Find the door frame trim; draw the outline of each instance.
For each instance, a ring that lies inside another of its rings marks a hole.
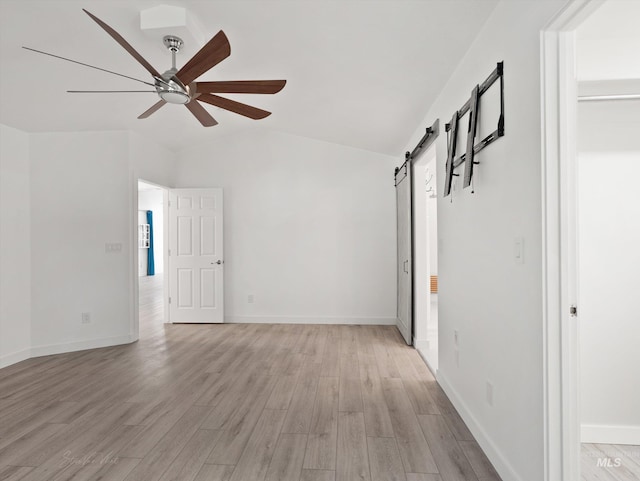
[[[580,443],[578,397],[578,336],[576,319],[569,317],[569,306],[575,303],[577,298],[577,273],[575,261],[576,230],[575,219],[577,120],[577,85],[575,69],[575,29],[602,4],[605,0],[571,0],[551,21],[540,34],[541,98],[541,175],[542,229],[543,359],[544,480],[549,481],[572,481],[580,477]]]

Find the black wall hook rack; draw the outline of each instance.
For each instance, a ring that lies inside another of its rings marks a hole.
[[[474,87],[470,99],[458,110],[454,113],[451,122],[444,125],[447,133],[448,156],[447,157],[444,196],[448,196],[451,191],[453,177],[460,176],[453,171],[466,161],[463,187],[468,187],[472,182],[474,165],[479,165],[474,160],[475,155],[500,137],[504,136],[504,62],[498,62],[496,68],[483,83]],[[500,114],[497,129],[475,144],[475,138],[477,130],[478,117],[481,96],[498,80],[500,80]],[[456,157],[457,138],[459,126],[459,120],[469,111],[469,121],[467,135],[466,152]]]

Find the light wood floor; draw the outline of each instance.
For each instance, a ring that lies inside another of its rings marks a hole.
[[[0,479],[56,481],[68,480],[291,481],[490,481],[500,480],[461,419],[416,352],[404,344],[395,328],[315,325],[163,325],[154,320],[162,311],[151,281],[140,289],[146,315],[141,320],[141,340],[135,344],[32,359],[0,370]]]
[[[622,445],[588,444],[582,444],[581,457],[581,476],[583,481],[636,481],[640,480],[640,446]]]

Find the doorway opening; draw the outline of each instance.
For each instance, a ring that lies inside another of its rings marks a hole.
[[[632,340],[640,335],[633,299],[640,288],[639,259],[636,247],[640,241],[640,225],[637,214],[638,195],[632,181],[640,170],[640,149],[635,132],[639,130],[640,69],[633,58],[640,40],[632,19],[640,15],[640,4],[629,2],[573,0],[542,35],[543,153],[545,308],[546,480],[609,479],[622,481],[640,479],[640,413],[636,407],[640,402],[640,384],[630,367],[640,362]]]
[[[166,321],[165,303],[167,286],[165,280],[166,244],[166,208],[168,200],[168,189],[142,180],[138,180],[138,199],[137,212],[138,244],[137,253],[139,337],[143,339],[152,337],[153,333],[161,329]]]
[[[637,61],[640,38],[636,22],[629,19],[640,17],[640,3],[605,1],[575,29],[576,77],[578,81],[576,175],[577,206],[576,210],[578,331],[578,389],[582,479],[638,480],[640,476],[640,387],[637,370],[629,366],[640,366],[640,352],[637,348],[640,326],[635,297],[640,289],[640,214],[640,195],[636,180],[640,174],[640,141],[637,134],[640,130],[640,66]]]
[[[414,293],[414,330],[415,336],[414,345],[435,375],[438,368],[438,322],[437,265],[437,236],[436,147],[433,143],[429,149],[414,162],[412,179],[413,183],[412,196],[413,211],[414,281],[413,287]]]

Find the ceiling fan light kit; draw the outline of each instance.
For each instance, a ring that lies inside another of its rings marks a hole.
[[[174,35],[165,35],[162,42],[172,55],[172,68],[161,74],[152,66],[119,34],[111,27],[83,8],[83,11],[90,17],[151,74],[154,83],[148,82],[80,62],[26,47],[25,49],[110,73],[153,86],[160,100],[137,118],[142,119],[149,117],[167,103],[185,105],[201,124],[206,127],[217,125],[217,121],[203,108],[201,101],[255,120],[270,116],[270,112],[213,94],[223,93],[275,94],[285,86],[287,80],[255,80],[195,82],[198,78],[230,55],[230,44],[224,32],[220,31],[208,42],[184,65],[179,70],[176,66],[176,55],[184,44],[181,38]],[[67,91],[71,93],[128,93],[141,91]]]

